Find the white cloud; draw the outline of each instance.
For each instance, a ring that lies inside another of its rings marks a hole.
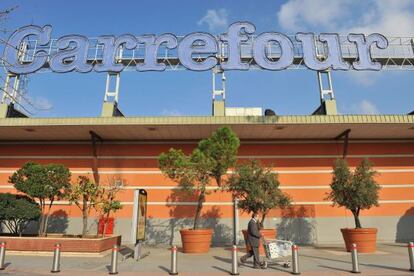
[[[371,102],[367,100],[362,100],[358,105],[357,107],[360,112],[360,114],[378,114],[380,113],[377,107]]]
[[[357,0],[289,0],[283,4],[277,14],[277,18],[280,26],[286,30],[294,32],[305,31],[323,32],[325,31],[343,33],[355,32],[370,33],[377,32],[391,36],[409,36],[414,35],[414,1],[410,0],[367,0],[363,1]]]
[[[53,104],[46,98],[42,97],[36,97],[32,102],[35,108],[39,110],[49,110],[53,108]]]
[[[226,9],[221,9],[215,10],[217,9],[211,9],[206,12],[206,14],[196,23],[199,25],[207,24],[209,29],[211,32],[218,31],[225,29],[228,25],[228,14]]]
[[[397,0],[389,1],[381,0],[379,1],[375,1],[375,9],[371,12],[371,16],[363,22],[354,26],[350,25],[349,32],[373,33],[376,32],[386,35],[393,36],[409,36],[414,34],[413,25],[414,27],[414,5],[413,1],[401,0]]]
[[[334,23],[335,25],[339,18],[343,18],[346,14],[344,7],[346,7],[350,1],[348,0],[341,1],[335,0],[328,1],[324,0],[290,0],[283,4],[277,14],[277,15],[280,26],[289,31],[303,31],[303,29],[308,29],[308,27],[323,27],[324,29],[331,28]]]
[[[378,109],[375,104],[367,100],[363,100],[359,102],[355,104],[354,104],[349,108],[344,108],[345,110],[344,114],[365,114],[369,115],[380,114],[379,110]]]
[[[35,113],[41,111],[48,111],[52,109],[53,109],[53,103],[48,99],[44,97],[40,96],[33,97],[31,96],[25,96],[23,100],[23,104],[29,109],[34,111]]]
[[[289,0],[282,5],[277,13],[277,18],[280,26],[286,31],[293,33],[304,31],[321,32],[331,32],[343,34],[347,34],[352,32],[369,34],[377,32],[389,36],[414,36],[414,1],[410,0],[332,0],[328,1],[324,0]],[[349,71],[350,75],[355,83],[365,86],[373,86],[381,75],[376,73],[366,72],[355,72]]]
[[[361,85],[367,87],[371,86],[377,83],[378,79],[382,76],[381,71],[380,72],[374,71],[351,71],[353,70],[346,72],[349,77],[356,83]]]
[[[161,112],[161,116],[183,116],[183,114],[182,113],[175,109],[169,110],[171,109],[165,109]]]

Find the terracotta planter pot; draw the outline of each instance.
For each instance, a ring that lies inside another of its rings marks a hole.
[[[212,236],[212,229],[195,229],[197,230],[189,229],[183,229],[185,230],[180,230],[181,238],[182,239],[183,251],[185,253],[207,253],[209,250],[211,244]]]
[[[341,231],[344,239],[347,251],[350,252],[352,244],[355,243],[357,247],[359,253],[372,253],[376,251],[377,229],[375,228],[362,228],[358,229],[350,228],[341,229]]]
[[[276,239],[277,231],[276,229],[261,229],[260,232],[265,238],[266,239]],[[252,248],[248,245],[247,244],[247,230],[242,230],[242,231],[246,245],[246,250],[248,251]],[[259,254],[263,256],[265,255],[264,247],[263,246],[261,242],[260,241],[259,248]]]
[[[107,235],[111,235],[113,234],[114,226],[114,219],[115,218],[111,217],[109,219],[108,217],[108,222],[106,232],[105,234]],[[98,235],[102,235],[104,230],[105,224],[106,219],[102,217],[100,219],[99,217],[98,228]]]

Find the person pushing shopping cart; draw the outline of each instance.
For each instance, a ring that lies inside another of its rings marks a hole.
[[[248,251],[246,255],[242,256],[240,260],[241,263],[246,263],[247,259],[253,256],[254,258],[254,268],[257,269],[264,269],[266,268],[265,263],[260,261],[259,248],[260,242],[262,238],[262,236],[260,232],[260,229],[258,219],[258,213],[254,212],[251,219],[248,224],[247,235],[247,245],[250,246],[250,250]]]
[[[262,236],[260,232],[260,226],[258,220],[258,213],[253,213],[251,220],[249,221],[247,235],[247,247],[251,247],[247,254],[241,257],[240,262],[245,263],[247,259],[253,256],[254,258],[254,269],[266,269],[269,263],[280,265],[286,268],[290,268],[291,264],[290,260],[286,259],[291,255],[291,249],[294,243],[292,241],[275,239],[275,238],[267,239]],[[261,261],[260,259],[259,250],[260,242],[262,242],[266,255],[265,260]]]

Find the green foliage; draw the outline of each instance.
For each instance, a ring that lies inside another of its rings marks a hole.
[[[68,169],[62,165],[58,164],[49,164],[43,165],[32,162],[26,162],[22,168],[18,170],[10,177],[9,182],[14,184],[15,188],[33,198],[44,199],[62,199],[64,192],[70,185],[70,173]]]
[[[50,210],[55,200],[60,200],[65,196],[65,192],[70,188],[70,177],[71,175],[69,171],[65,166],[58,164],[49,164],[43,165],[32,162],[27,162],[9,178],[9,182],[12,183],[17,190],[28,195],[31,199],[38,199],[40,204],[42,214],[40,223],[39,234],[44,235],[46,234],[47,224]],[[46,200],[49,200],[48,210],[46,213]]]
[[[75,204],[77,206],[81,209],[81,203],[85,201],[88,203],[88,206],[93,207],[97,202],[97,198],[99,194],[99,186],[92,181],[86,176],[79,176],[77,179],[77,183],[72,186],[67,194],[67,198],[71,204]]]
[[[97,195],[97,202],[94,206],[97,212],[103,217],[105,222],[104,227],[103,236],[105,236],[108,223],[111,212],[114,213],[122,208],[120,201],[116,200],[116,196],[120,189],[118,186],[112,184],[107,188],[100,188]]]
[[[40,216],[41,212],[38,204],[28,197],[23,195],[18,195],[7,193],[2,193],[0,196],[0,221],[5,225],[9,232],[20,236],[31,220],[37,220]]]
[[[240,143],[239,139],[231,129],[227,127],[223,127],[216,130],[210,138],[204,139],[199,142],[198,147],[205,155],[211,158],[214,162],[214,166],[211,173],[215,180],[218,186],[221,186],[221,182],[222,176],[226,174],[228,168],[235,166],[237,159],[237,154]]]
[[[165,153],[161,153],[159,157],[159,166],[161,171],[167,176],[175,182],[179,184],[183,191],[190,195],[196,195],[198,199],[198,203],[194,218],[194,230],[198,227],[201,211],[207,192],[207,186],[209,185],[211,178],[215,179],[218,186],[220,186],[222,176],[227,172],[228,168],[234,165],[237,159],[237,151],[240,143],[236,135],[227,127],[223,127],[214,132],[211,137],[201,140],[190,155],[185,155],[183,151],[179,149],[171,149]]]
[[[263,226],[264,219],[269,211],[274,208],[284,208],[290,205],[290,200],[289,196],[283,193],[279,188],[280,184],[278,179],[278,175],[272,172],[270,168],[264,167],[257,161],[254,160],[237,166],[235,171],[228,181],[228,188],[232,193],[235,198],[239,199],[239,207],[246,212],[256,212],[262,214],[261,225]]]
[[[356,228],[361,228],[359,217],[360,211],[365,209],[369,209],[374,206],[378,206],[379,191],[380,187],[374,178],[377,172],[373,170],[371,164],[368,159],[363,159],[361,163],[360,163],[352,174],[345,159],[336,159],[333,169],[333,177],[331,185],[331,191],[326,199],[332,200],[334,205],[344,207],[352,212],[354,216]]]
[[[107,214],[108,218],[110,212],[115,212],[121,209],[122,209],[122,205],[121,205],[120,201],[116,200],[113,201],[109,200],[105,200],[101,202],[101,206],[103,214]]]
[[[77,179],[77,183],[73,185],[67,193],[66,198],[68,199],[70,204],[74,204],[81,210],[83,219],[83,223],[82,236],[85,237],[87,233],[88,218],[91,209],[95,207],[98,203],[98,200],[100,192],[99,186],[92,181],[86,176],[79,176]]]

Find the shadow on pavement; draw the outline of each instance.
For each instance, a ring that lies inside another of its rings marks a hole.
[[[219,270],[228,274],[229,272],[230,274],[230,271],[217,266],[212,266],[212,268]]]
[[[380,268],[389,270],[393,270],[397,271],[404,272],[408,271],[408,269],[404,269],[400,268],[387,266],[381,265],[369,264],[361,262],[359,262],[359,265],[362,266],[376,268]],[[344,263],[351,265],[351,262],[349,261],[345,261],[334,259],[327,258],[323,257],[318,257],[306,255],[302,255],[300,256],[316,259],[330,261]]]
[[[164,271],[168,273],[171,271],[166,267],[164,266],[159,265],[161,266],[159,266],[157,267]]]
[[[215,259],[226,263],[231,264],[232,262],[232,260],[230,259],[217,256],[214,256]]]
[[[266,269],[271,269],[276,270],[282,272],[291,273],[291,270],[286,268],[285,270],[281,265],[274,263],[270,263],[272,262],[268,263],[268,268]]]
[[[319,267],[324,268],[335,270],[340,271],[346,272],[350,272],[350,270],[343,269],[330,266],[320,265],[319,266]]]

